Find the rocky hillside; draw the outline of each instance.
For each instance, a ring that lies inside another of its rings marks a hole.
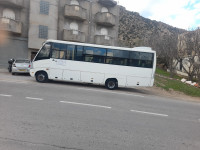
[[[119,40],[120,46],[132,47],[139,46],[151,46],[152,48],[151,42],[150,42],[152,38],[161,39],[164,35],[179,34],[186,32],[185,30],[173,27],[164,23],[160,22],[159,22],[145,18],[139,15],[139,14],[140,13],[127,11],[124,7],[120,7],[120,15],[119,36]]]

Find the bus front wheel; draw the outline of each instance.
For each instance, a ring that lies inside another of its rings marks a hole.
[[[36,73],[36,77],[35,75],[37,82],[39,82],[44,83],[48,81],[48,78],[47,73],[42,71],[43,72],[40,72]]]
[[[116,89],[118,87],[118,83],[116,79],[108,79],[105,84],[105,85],[107,89],[112,90]]]

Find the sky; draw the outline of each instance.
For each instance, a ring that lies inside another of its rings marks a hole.
[[[198,27],[200,27],[200,0],[115,0],[119,3],[117,4],[124,6],[127,10],[135,12],[137,12],[142,16],[146,18],[148,18],[152,20],[160,21],[175,27],[184,29],[188,30],[192,30]]]

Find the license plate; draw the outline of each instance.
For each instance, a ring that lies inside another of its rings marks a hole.
[[[27,71],[25,69],[21,69],[18,71]]]

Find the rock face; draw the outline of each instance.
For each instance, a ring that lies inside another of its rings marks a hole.
[[[170,35],[178,35],[183,33],[187,31],[185,30],[173,27],[164,23],[160,22],[159,22],[145,18],[139,15],[139,14],[140,13],[127,11],[124,7],[120,7],[120,14],[119,37],[119,46],[131,47],[140,46],[151,46],[152,48],[151,42],[150,42],[152,38],[162,39],[163,36]]]

